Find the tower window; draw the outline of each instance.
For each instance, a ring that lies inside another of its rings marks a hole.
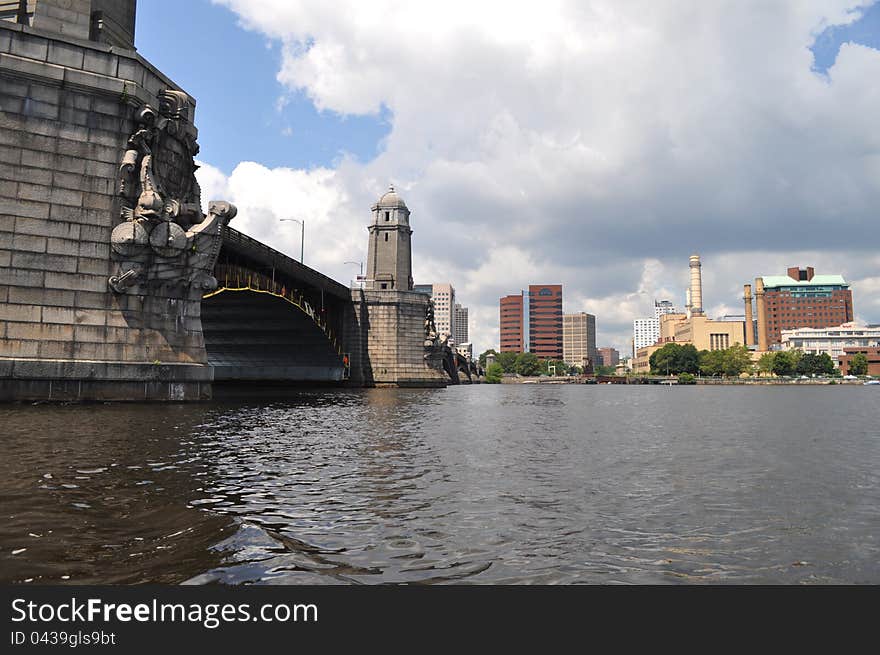
[[[386,211],[385,214],[385,220],[386,222],[390,220],[390,212]]]
[[[381,288],[383,289],[387,289],[387,283],[381,283]]]
[[[388,233],[386,232],[384,236],[385,241],[387,242],[388,240]]]

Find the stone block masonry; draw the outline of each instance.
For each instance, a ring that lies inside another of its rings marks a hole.
[[[430,298],[426,295],[410,291],[368,290],[354,289],[352,293],[352,315],[346,322],[344,340],[351,353],[351,384],[362,386],[439,387],[447,386],[448,378],[441,368],[427,359],[424,345],[425,317]]]
[[[116,400],[190,400],[210,397],[212,372],[207,363],[200,323],[200,294],[197,289],[143,296],[113,293],[107,280],[116,270],[110,251],[111,231],[119,224],[118,173],[128,139],[136,126],[136,111],[146,103],[158,108],[160,91],[181,89],[132,50],[88,41],[88,29],[54,34],[47,22],[42,29],[0,21],[0,400]],[[66,20],[62,13],[47,12],[45,21]]]

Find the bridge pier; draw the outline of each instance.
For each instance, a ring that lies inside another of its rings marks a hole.
[[[346,317],[343,340],[350,353],[351,365],[349,384],[357,386],[430,387],[445,387],[448,380],[438,356],[426,351],[424,343],[425,317],[430,298],[424,294],[406,291],[352,289],[351,315]]]
[[[132,43],[105,43],[68,36],[72,24],[34,20],[34,27],[0,20],[0,357],[0,400],[196,400],[210,398],[213,370],[207,363],[200,320],[201,297],[208,282],[217,223],[204,222],[190,179],[189,156],[195,149],[194,100],[134,51]],[[147,149],[162,162],[156,171],[170,177],[169,197],[155,192],[145,166],[139,165]]]

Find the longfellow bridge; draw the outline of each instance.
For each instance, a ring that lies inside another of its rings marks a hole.
[[[59,20],[53,1],[39,0],[0,9],[0,400],[80,399],[191,400],[211,397],[213,383],[331,383],[356,385],[437,386],[475,380],[480,372],[436,332],[430,298],[413,291],[409,210],[392,188],[372,207],[365,287],[351,289],[228,226],[238,211],[226,201],[211,202],[205,215],[196,174],[197,135],[194,99],[134,50],[134,0],[74,3]]]

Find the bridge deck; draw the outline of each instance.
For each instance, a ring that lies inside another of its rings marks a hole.
[[[348,287],[268,246],[226,225],[223,229],[223,249],[228,253],[245,257],[268,268],[272,268],[280,274],[297,280],[303,283],[346,302],[350,302],[351,293]]]

